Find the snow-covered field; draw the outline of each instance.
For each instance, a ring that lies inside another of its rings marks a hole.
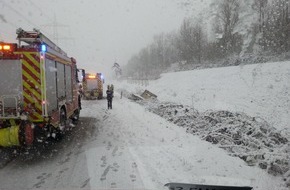
[[[250,116],[263,118],[272,126],[280,130],[290,129],[290,62],[277,62],[275,63],[268,63],[249,65],[234,66],[230,67],[206,69],[163,74],[159,80],[149,82],[149,86],[135,85],[125,82],[118,84],[120,88],[126,89],[131,92],[140,92],[145,88],[156,94],[160,101],[168,101],[191,106],[200,111],[213,110],[226,110],[236,112],[243,112]]]

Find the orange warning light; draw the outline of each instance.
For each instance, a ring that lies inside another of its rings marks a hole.
[[[91,79],[95,79],[97,77],[94,75],[88,75],[88,78]]]
[[[11,48],[11,46],[9,45],[4,45],[3,48],[5,50],[10,50]]]

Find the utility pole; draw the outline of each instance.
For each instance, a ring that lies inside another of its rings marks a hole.
[[[59,37],[58,28],[69,28],[69,26],[67,25],[61,24],[57,22],[55,14],[54,13],[54,17],[53,22],[42,26],[47,27],[48,27],[52,28],[53,32],[53,40],[56,44],[60,44],[59,43],[60,40],[64,40],[69,41],[67,40],[74,41],[74,38],[68,37]]]

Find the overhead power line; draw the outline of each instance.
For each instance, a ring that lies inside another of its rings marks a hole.
[[[36,8],[36,9],[40,11],[41,14],[53,22],[48,24],[42,25],[40,25],[44,27],[48,27],[52,28],[53,32],[53,38],[54,42],[58,44],[59,41],[62,40],[66,40],[66,41],[70,40],[74,41],[74,38],[64,37],[60,37],[58,32],[58,28],[65,27],[69,28],[69,26],[67,25],[62,24],[57,22],[55,14],[54,13],[54,17],[53,19],[44,12],[43,12],[41,7],[37,5],[30,0],[28,0],[30,4]]]
[[[7,7],[23,19],[34,28],[42,29],[41,28],[41,27],[31,21],[27,18],[26,17],[26,16],[21,13],[14,8],[8,4],[2,1],[1,3]]]
[[[34,1],[28,0],[28,2],[38,10],[40,11],[41,15],[45,16],[47,18],[52,21],[54,20],[42,10],[42,8],[34,3],[32,2]]]
[[[4,36],[8,36],[13,39],[14,38],[16,37],[12,35],[10,31],[8,33],[7,27],[3,27],[6,25],[9,25],[13,27],[13,28],[17,28],[18,27],[14,24],[8,21],[4,16],[5,15],[0,15],[0,19],[1,17],[0,22],[0,41],[4,41],[3,40],[5,41],[3,37]]]
[[[70,40],[74,41],[74,38],[64,37],[59,37],[58,30],[58,28],[62,27],[63,28],[69,28],[69,25],[62,24],[57,22],[56,17],[54,14],[54,18],[53,22],[45,25],[43,25],[41,26],[47,27],[51,27],[53,30],[53,38],[54,42],[58,44],[59,40]]]
[[[27,17],[12,6],[9,4],[2,1],[0,1],[2,4],[15,13],[22,19],[25,21],[33,28],[41,29],[42,32],[47,33],[43,28],[44,27],[51,27],[53,30],[53,38],[54,42],[58,44],[59,40],[64,40],[68,41],[69,40],[74,41],[74,38],[64,37],[59,37],[58,32],[58,28],[63,27],[70,27],[67,25],[61,24],[56,21],[56,19],[55,14],[53,19],[43,12],[42,9],[30,0],[27,1],[38,10],[39,10],[41,14],[47,18],[52,21],[52,23],[44,25],[42,25],[43,27],[40,26],[36,24],[29,19]],[[3,18],[5,22],[2,23],[7,24],[8,24],[13,27],[18,28],[20,27],[18,26],[13,23],[7,21],[7,19]],[[13,35],[11,35],[7,33],[7,35],[11,36]],[[4,36],[2,35],[0,35],[0,36]],[[1,21],[0,23],[1,25]]]

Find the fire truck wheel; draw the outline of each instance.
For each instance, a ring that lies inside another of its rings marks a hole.
[[[61,141],[64,135],[63,132],[59,129],[61,128],[56,128],[53,126],[49,126],[51,127],[50,129],[51,133],[50,138],[52,141],[53,142],[57,142]]]
[[[81,96],[78,97],[78,102],[79,110],[83,109],[82,108],[81,103]]]
[[[73,116],[72,115],[72,120],[73,124],[77,124],[79,120],[80,114],[80,109],[76,109],[78,110],[75,110]]]
[[[66,116],[66,112],[64,108],[61,108],[60,113],[60,125],[59,123],[60,127],[59,125],[60,130],[63,130],[66,126],[66,120],[67,120]]]

